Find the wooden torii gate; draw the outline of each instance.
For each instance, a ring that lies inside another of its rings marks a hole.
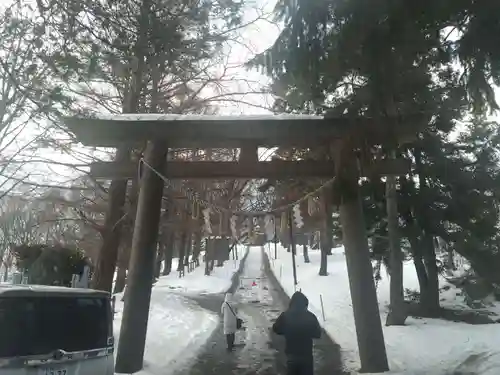
[[[170,179],[213,179],[264,178],[277,179],[319,177],[335,177],[341,185],[340,212],[359,351],[363,370],[370,372],[382,372],[388,369],[387,359],[365,227],[358,186],[360,171],[367,175],[405,174],[410,169],[407,162],[387,160],[360,166],[355,151],[370,146],[414,137],[423,122],[422,116],[373,120],[364,118],[327,118],[297,115],[281,116],[214,116],[192,115],[125,114],[93,118],[65,118],[65,124],[82,144],[99,147],[136,147],[147,143],[143,161]],[[155,260],[156,246],[164,182],[151,168],[143,167],[131,254],[131,267],[128,277],[128,293],[124,308],[116,362],[116,372],[133,373],[142,369]],[[257,148],[278,146],[309,148],[325,147],[334,151],[336,161],[258,161]],[[167,161],[167,148],[240,148],[239,162],[215,162]],[[137,176],[138,164],[131,161],[95,163],[91,167],[91,172],[95,177],[111,179],[127,179]]]

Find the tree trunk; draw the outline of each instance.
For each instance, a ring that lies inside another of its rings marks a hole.
[[[426,177],[423,169],[421,156],[421,149],[416,147],[414,152],[416,169],[418,175],[419,183],[418,207],[415,208],[416,218],[422,233],[422,240],[420,244],[422,247],[423,261],[425,266],[427,283],[422,291],[421,289],[421,306],[426,316],[433,317],[438,317],[440,314],[439,285],[438,270],[435,251],[434,242],[431,232],[432,222],[432,218],[429,214],[427,207],[426,202],[428,196],[427,191],[428,189]]]
[[[119,250],[117,269],[117,274],[114,289],[114,293],[119,293],[125,290],[127,270],[129,269],[130,258],[130,254],[132,235],[133,229],[131,230],[125,230],[122,236],[121,242]],[[129,222],[133,222],[133,220],[129,220]]]
[[[326,248],[325,249],[326,255],[332,255],[333,241],[333,220],[332,213],[333,204],[332,199],[333,191],[333,187],[326,188],[323,196],[324,220],[324,229],[320,235],[324,235],[325,244]]]
[[[154,280],[152,281],[156,281],[160,276],[161,272],[161,268],[163,260],[164,254],[163,250],[160,245],[161,244],[157,244],[156,260],[155,265],[154,276]]]
[[[167,242],[163,245],[165,247],[163,248],[164,254],[164,266],[162,274],[164,276],[166,276],[170,274],[172,269],[172,261],[174,252],[175,236],[173,231],[170,231],[167,238]]]
[[[123,292],[125,288],[126,282],[126,277],[127,271],[125,267],[118,267],[116,280],[114,288],[114,294]]]
[[[414,265],[419,283],[420,297],[420,306],[423,307],[422,299],[427,299],[426,294],[428,290],[428,280],[427,271],[423,261],[423,246],[422,241],[420,241],[418,237],[421,233],[420,229],[417,225],[410,210],[408,209],[403,213],[408,231],[408,241],[409,239]]]
[[[223,267],[224,265],[224,260],[219,258],[221,258],[221,255],[219,251],[218,250],[220,249],[217,249],[216,254],[217,252],[217,256],[216,267]],[[227,251],[229,256],[230,249],[229,245],[229,241],[227,242],[228,246]],[[219,244],[220,247],[223,244]]]
[[[328,255],[327,250],[322,248],[321,251],[321,264],[319,268],[319,275],[322,276],[328,276]]]
[[[332,201],[333,189],[325,189],[322,197],[323,209],[324,213],[323,224],[320,230],[320,244],[321,258],[319,274],[321,276],[327,276],[328,274],[327,265],[328,261],[327,256],[331,254],[333,234],[332,207]]]
[[[413,249],[413,260],[419,284],[420,294],[420,305],[423,316],[432,317],[439,317],[440,313],[439,300],[439,291],[432,287],[432,283],[423,253],[422,249]],[[418,246],[425,246],[422,242],[418,242]]]
[[[419,284],[420,292],[424,289],[427,282],[427,277],[422,255],[421,246],[420,242],[416,235],[416,229],[413,219],[409,219],[411,220],[406,220],[406,224],[408,227],[411,226],[415,229],[410,229],[410,233],[408,236],[414,264]]]
[[[204,275],[207,276],[211,275],[210,274],[210,268],[209,261],[206,257],[205,255],[205,271]]]
[[[9,267],[8,267],[4,265],[4,269],[3,282],[7,282],[8,280],[9,271]]]
[[[210,256],[210,241],[207,237],[205,240],[205,253],[204,257],[205,263],[205,276],[209,276],[210,274],[209,258]]]
[[[102,242],[97,259],[92,284],[92,288],[111,292],[118,254],[118,251],[120,243],[122,223],[124,218],[124,206],[127,188],[127,180],[119,179],[121,180],[112,180],[110,186],[108,194],[109,200],[102,237]],[[117,151],[115,161],[119,163],[128,162],[130,157],[130,149],[122,145]]]
[[[361,365],[361,372],[371,372],[375,373],[387,371],[389,369],[375,285],[373,277],[373,270],[370,257],[368,242],[358,185],[357,168],[354,157],[350,155],[341,155],[339,159],[343,163],[339,166],[338,185],[341,194],[340,209],[340,215],[351,296]]]
[[[431,317],[440,317],[439,284],[439,274],[436,259],[434,244],[431,237],[425,233],[422,243],[423,249],[423,261],[425,266],[427,281],[424,289],[421,293],[421,302],[425,315]]]
[[[185,263],[186,250],[187,242],[187,232],[183,230],[179,243],[178,264],[177,271],[180,271],[184,269]]]
[[[215,243],[213,239],[212,239],[208,241],[209,247],[208,245],[209,253],[208,251],[209,257],[209,261],[208,265],[209,269],[209,274],[211,274],[213,272],[215,264],[215,259],[214,261],[215,255]]]
[[[192,253],[193,245],[192,233],[189,231],[187,232],[186,243],[186,249],[185,260],[184,264],[186,267],[189,266],[190,257]]]
[[[195,263],[196,268],[200,265],[199,258],[201,250],[201,243],[202,239],[201,232],[200,230],[197,230],[194,235],[193,252],[192,257],[192,261],[196,262]]]
[[[328,276],[328,246],[327,242],[326,237],[324,234],[326,230],[323,229],[320,234],[320,239],[319,237],[320,242],[321,260],[319,267],[319,275],[322,276]]]
[[[205,275],[209,276],[212,272],[214,268],[215,263],[213,258],[214,258],[215,251],[214,246],[215,245],[213,239],[211,239],[207,238],[205,244]]]
[[[125,279],[120,281],[120,283],[124,282],[123,296],[122,300],[124,301],[127,297],[128,292],[128,288],[126,288],[128,271],[131,269],[131,252],[133,235],[134,229],[132,228],[122,235],[122,242],[125,241],[121,247],[121,252],[120,256],[123,256],[123,259],[119,259],[118,270],[121,274],[120,268],[124,268],[125,272]],[[136,183],[132,189],[134,192],[132,200],[131,209],[130,213],[134,215],[134,217],[131,221],[135,227],[135,216],[137,212],[137,201],[139,190],[138,183]],[[121,277],[124,275],[120,275]],[[118,281],[118,274],[117,279]]]
[[[126,300],[127,289],[125,288],[127,280],[126,276],[127,272],[130,268],[130,258],[132,243],[135,219],[137,211],[137,206],[139,190],[139,183],[136,177],[132,182],[132,186],[129,193],[130,206],[127,213],[128,217],[127,224],[122,230],[122,235],[118,259],[118,264],[117,277],[115,285],[115,292],[121,289],[124,293],[122,300]]]
[[[303,254],[304,262],[306,263],[310,263],[309,255],[308,252],[308,248],[306,244],[304,244],[303,247]]]
[[[164,183],[162,179],[150,169],[145,167],[142,174],[138,206],[132,243],[131,260],[131,265],[128,278],[127,291],[123,312],[120,336],[116,358],[116,372],[123,373],[133,373],[142,369],[152,288],[151,280],[153,279],[157,245],[157,240],[161,210]],[[163,170],[166,160],[167,150],[163,142],[148,142],[144,158],[147,163],[157,170]],[[147,11],[143,9],[141,13]]]
[[[403,255],[401,248],[399,230],[399,221],[397,203],[396,176],[386,176],[386,199],[390,256],[390,301],[389,312],[386,321],[386,326],[397,325],[404,325],[407,317],[404,300],[403,275]]]
[[[422,255],[415,252],[412,253],[414,253],[413,258],[414,266],[416,271],[417,277],[419,284],[420,295],[422,299],[422,294],[425,294],[427,289],[428,280],[427,279],[427,275],[425,267],[423,260]]]

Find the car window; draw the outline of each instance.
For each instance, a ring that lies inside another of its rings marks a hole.
[[[105,298],[81,297],[45,297],[0,297],[0,358],[47,354],[59,349],[71,352],[103,348],[107,346],[108,337],[112,336],[110,329],[110,314],[109,301]]]

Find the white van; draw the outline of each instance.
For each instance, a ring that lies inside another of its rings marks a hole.
[[[0,375],[114,375],[114,345],[112,324],[113,320],[109,293],[95,290],[59,287],[27,285],[0,285]]]

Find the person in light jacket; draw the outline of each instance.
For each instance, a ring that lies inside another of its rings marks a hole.
[[[235,335],[237,328],[237,311],[233,303],[232,299],[233,295],[230,293],[226,293],[224,302],[221,307],[221,311],[223,318],[223,331],[226,337],[227,345],[227,350],[232,351],[234,347]]]

